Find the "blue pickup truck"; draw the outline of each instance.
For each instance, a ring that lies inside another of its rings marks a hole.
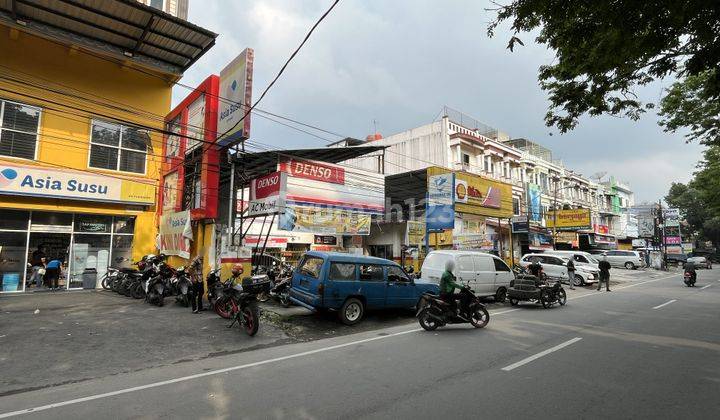
[[[353,325],[360,321],[367,309],[394,308],[415,308],[424,292],[439,293],[438,284],[426,283],[417,283],[413,276],[408,275],[397,263],[385,259],[341,253],[310,251],[303,256],[293,274],[290,296],[291,301],[312,310],[323,309],[338,310],[340,320],[347,325]]]

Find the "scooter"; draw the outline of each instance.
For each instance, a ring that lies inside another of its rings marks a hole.
[[[476,328],[484,328],[489,322],[489,314],[484,304],[479,299],[467,286],[460,289],[459,302],[456,306],[460,309],[454,312],[450,304],[441,299],[439,296],[428,293],[423,294],[416,317],[421,327],[428,331],[432,331],[441,326],[449,324],[470,323]]]
[[[696,280],[697,274],[693,272],[688,271],[684,271],[684,282],[687,287],[694,287]]]

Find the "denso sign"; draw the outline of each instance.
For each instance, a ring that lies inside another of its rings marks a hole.
[[[296,160],[289,160],[280,164],[281,171],[286,172],[293,177],[303,178],[338,184],[345,184],[345,172],[342,167],[323,164],[315,162]]]
[[[248,215],[253,216],[283,213],[285,205],[286,185],[287,174],[279,171],[251,180],[250,199],[248,206]]]

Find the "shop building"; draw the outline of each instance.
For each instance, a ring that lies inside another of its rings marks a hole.
[[[0,5],[0,150],[0,277],[2,293],[36,290],[32,266],[42,253],[45,259],[62,259],[63,271],[58,286],[68,289],[95,288],[108,266],[123,266],[147,253],[155,252],[157,187],[161,161],[163,118],[170,108],[172,83],[213,45],[216,34],[137,2],[109,0],[88,5],[72,2],[7,2]]]

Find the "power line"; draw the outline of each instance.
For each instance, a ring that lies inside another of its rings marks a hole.
[[[326,12],[315,22],[300,44],[286,61],[277,74],[265,89],[256,101],[234,125],[219,136],[217,138],[222,138],[237,127],[253,110],[262,100],[270,89],[276,82],[283,73],[289,64],[308,40],[316,28],[320,24],[339,2],[341,0],[335,0]]]

